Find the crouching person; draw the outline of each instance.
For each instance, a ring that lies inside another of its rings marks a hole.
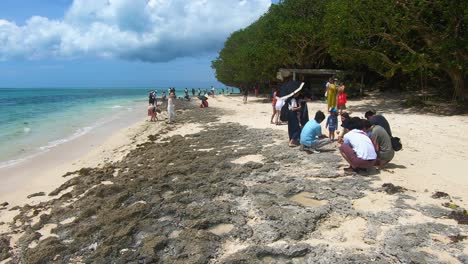
[[[391,138],[387,132],[382,126],[378,125],[373,125],[370,121],[366,120],[364,122],[364,130],[370,137],[375,145],[377,154],[377,160],[375,166],[382,170],[385,165],[392,160],[395,154],[391,142]]]
[[[343,143],[340,147],[340,152],[343,157],[350,165],[350,167],[343,169],[347,172],[359,172],[366,169],[374,166],[377,158],[377,154],[374,146],[371,140],[363,130],[363,123],[361,119],[357,117],[354,117],[350,119],[348,124],[349,132],[345,134],[343,139]]]
[[[328,139],[326,135],[322,134],[321,126],[320,124],[325,118],[324,112],[318,111],[317,110],[314,120],[311,120],[306,123],[301,132],[300,137],[301,150],[310,151],[314,153],[320,153],[320,148],[326,145],[331,143],[330,139]]]

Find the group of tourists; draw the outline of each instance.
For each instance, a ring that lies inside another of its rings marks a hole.
[[[336,132],[339,133],[338,139],[334,139],[338,124],[336,113],[336,109],[332,108],[326,125],[329,131],[328,136],[322,133],[321,123],[325,120],[325,114],[321,111],[317,111],[314,118],[305,124],[300,131],[299,142],[301,150],[316,153],[320,153],[320,149],[329,144],[336,141],[340,145],[339,150],[344,159],[348,162],[349,167],[345,168],[345,172],[353,172],[358,173],[374,166],[381,169],[394,158],[395,151],[400,150],[401,146],[399,142],[391,142],[396,139],[392,137],[389,123],[384,116],[375,114],[373,111],[367,111],[364,119],[357,117],[352,117],[344,111],[341,115],[341,130]]]
[[[398,138],[393,138],[389,124],[385,117],[377,114],[373,111],[366,111],[364,120],[358,117],[351,117],[345,110],[347,101],[344,82],[340,82],[336,79],[329,79],[326,85],[326,95],[328,118],[323,111],[316,111],[314,119],[308,121],[307,99],[299,91],[291,97],[286,99],[277,96],[278,90],[273,93],[273,111],[270,122],[277,125],[281,124],[279,118],[287,105],[287,118],[289,141],[290,148],[300,146],[300,150],[312,153],[320,153],[322,148],[334,142],[339,144],[339,150],[344,159],[349,163],[349,167],[343,169],[347,172],[357,173],[375,166],[380,169],[393,159],[395,152],[402,148]],[[326,120],[325,126],[329,133],[322,133],[321,123]],[[339,125],[339,116],[341,121],[341,129]]]
[[[147,114],[150,118],[149,122],[154,122],[158,121],[157,114],[162,112],[158,106],[157,97],[157,91],[150,91],[148,95],[148,103]],[[167,101],[167,103],[168,123],[173,123],[175,120],[175,107],[174,103],[175,95],[175,89],[173,88],[169,88],[169,97]],[[162,92],[162,98],[161,96],[162,101],[166,101],[166,96],[165,92]]]
[[[164,103],[167,99],[167,108],[168,118],[167,122],[171,123],[175,122],[175,117],[176,115],[175,108],[176,90],[174,87],[171,87],[166,90],[170,97],[166,98],[166,91],[162,91],[161,99]],[[156,122],[158,119],[156,114],[161,113],[157,100],[157,90],[153,90],[148,92],[148,109],[147,109],[150,122]],[[198,98],[200,101],[199,107],[202,108],[208,107],[208,100],[207,102],[209,96],[214,97],[214,94],[218,92],[218,90],[212,86],[209,90],[205,89],[198,88]],[[185,87],[184,92],[184,98],[180,97],[179,99],[190,100],[189,89]],[[196,96],[196,88],[191,89],[192,96]],[[225,92],[225,88],[221,89],[222,94],[226,93]],[[228,93],[230,88],[227,88]]]

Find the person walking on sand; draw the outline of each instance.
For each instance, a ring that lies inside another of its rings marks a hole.
[[[321,126],[320,124],[325,118],[325,114],[321,111],[317,111],[313,120],[308,121],[301,131],[300,138],[301,150],[316,153],[320,153],[319,149],[326,145],[331,143],[331,142],[326,135],[322,134]]]
[[[173,92],[172,91],[169,95],[167,110],[168,116],[168,123],[172,123],[175,122],[176,113],[175,111],[174,98],[175,96]]]
[[[211,86],[211,94],[214,99],[215,92],[215,90],[214,86]]]
[[[371,140],[368,136],[363,130],[363,121],[358,117],[354,117],[349,120],[348,126],[349,128],[349,132],[345,134],[344,138],[343,143],[339,148],[340,152],[344,159],[348,162],[350,166],[344,169],[346,173],[347,172],[354,172],[358,173],[363,170],[373,167],[376,163],[377,155],[375,148]]]
[[[326,128],[328,128],[329,132],[329,137],[331,141],[334,141],[335,137],[335,131],[337,130],[338,124],[337,111],[334,107],[330,110],[330,114],[327,119],[326,124]]]
[[[275,124],[273,120],[278,113],[279,116],[279,114],[276,109],[277,98],[277,94],[278,90],[276,87],[274,91],[273,90],[272,101],[272,110],[273,110],[271,118],[271,124]],[[278,120],[278,118],[275,119]]]

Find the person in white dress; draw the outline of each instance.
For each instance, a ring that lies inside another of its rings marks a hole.
[[[168,115],[168,123],[171,123],[175,122],[176,112],[175,113],[174,97],[175,97],[173,92],[171,92],[169,96],[167,109]]]

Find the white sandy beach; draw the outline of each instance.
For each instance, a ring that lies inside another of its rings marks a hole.
[[[374,184],[392,183],[410,190],[415,200],[411,203],[426,205],[430,204],[440,206],[441,201],[429,198],[435,191],[447,192],[455,204],[468,208],[468,179],[466,175],[464,163],[468,160],[468,136],[462,134],[468,127],[468,116],[439,116],[431,114],[421,114],[395,107],[396,101],[380,101],[372,98],[348,102],[348,108],[352,116],[362,116],[367,109],[375,109],[387,118],[394,134],[402,139],[404,149],[398,152],[388,168],[373,176],[378,179]],[[7,210],[17,205],[32,204],[49,199],[47,195],[28,199],[29,194],[40,192],[48,193],[58,187],[68,179],[61,177],[65,173],[87,167],[101,166],[106,163],[119,160],[137,145],[146,141],[148,136],[156,133],[167,124],[162,121],[154,123],[143,121],[143,117],[137,122],[129,122],[127,126],[103,137],[83,137],[63,146],[65,149],[57,148],[41,158],[14,169],[11,177],[3,175],[0,196],[0,203],[8,202]],[[218,96],[209,99],[210,107],[222,109],[227,113],[221,117],[219,123],[234,122],[253,128],[268,128],[284,131],[284,137],[271,139],[274,144],[287,144],[287,125],[278,126],[270,124],[271,103],[261,103],[262,99],[250,98],[247,104],[243,104],[240,96]],[[394,196],[370,194],[364,198],[357,200],[353,206],[358,210],[369,211],[381,211],[392,206]],[[8,224],[18,211],[0,210],[0,233],[8,231]],[[169,133],[184,135],[198,132],[202,129],[198,126],[181,126],[175,123],[176,129]],[[310,102],[308,106],[311,120],[317,110],[324,110],[325,106],[322,102]],[[341,232],[352,232],[348,235],[353,237],[352,227],[360,224],[352,222],[343,226]],[[420,222],[429,221],[423,215],[415,215],[406,221]],[[78,150],[79,158],[67,154],[69,150]],[[246,158],[258,162],[259,157],[253,155]],[[454,220],[436,220],[449,222],[455,224]],[[298,150],[296,155],[305,155]],[[84,145],[88,147],[79,148]]]
[[[364,117],[365,111],[372,109],[385,116],[390,124],[394,135],[401,138],[403,145],[403,150],[396,153],[395,157],[389,166],[378,175],[382,182],[389,182],[429,196],[436,191],[442,191],[459,198],[460,203],[468,208],[468,178],[465,164],[468,159],[468,136],[461,132],[468,129],[468,116],[442,116],[431,114],[421,114],[396,106],[400,103],[394,99],[392,100],[377,99],[371,97],[367,99],[348,102],[348,111],[353,116]],[[278,126],[269,124],[272,110],[271,104],[261,103],[253,97],[249,97],[249,103],[243,104],[240,98],[217,97],[210,101],[215,106],[231,110],[234,114],[221,117],[223,122],[237,122],[250,127],[261,128],[270,128],[285,131],[283,142],[287,144],[287,125]],[[318,110],[326,111],[326,105],[321,102],[316,101],[308,103],[310,120]],[[325,122],[322,122],[322,132],[329,134],[325,129]]]
[[[382,182],[390,182],[420,193],[430,193],[436,191],[443,191],[459,198],[463,205],[468,207],[468,180],[464,164],[468,159],[468,136],[460,132],[468,130],[468,116],[440,116],[432,114],[420,114],[398,108],[395,112],[395,100],[379,100],[371,98],[363,100],[348,102],[348,110],[352,116],[363,116],[366,109],[374,109],[385,116],[390,123],[395,135],[401,138],[404,146],[403,150],[397,153],[389,168],[382,171],[378,176]],[[48,193],[64,182],[63,174],[86,167],[93,167],[119,160],[138,144],[145,142],[148,135],[155,134],[163,126],[163,122],[149,123],[146,118],[134,116],[121,122],[124,124],[115,124],[90,134],[58,147],[51,152],[17,166],[1,169],[2,181],[0,188],[0,201],[7,201],[11,207],[32,202],[25,196],[41,191]],[[249,97],[248,103],[243,105],[241,97],[231,96],[217,96],[209,99],[210,106],[227,110],[230,114],[222,116],[220,122],[236,122],[254,128],[270,128],[285,131],[284,142],[287,137],[287,125],[277,126],[269,124],[271,113],[271,104],[261,103],[262,98]],[[324,110],[325,106],[321,101],[308,102],[309,114],[311,119],[317,110]],[[48,197],[35,197],[33,201],[39,201]],[[164,111],[160,119],[165,117]],[[322,129],[326,131],[323,122]],[[178,133],[185,133],[179,130]]]

